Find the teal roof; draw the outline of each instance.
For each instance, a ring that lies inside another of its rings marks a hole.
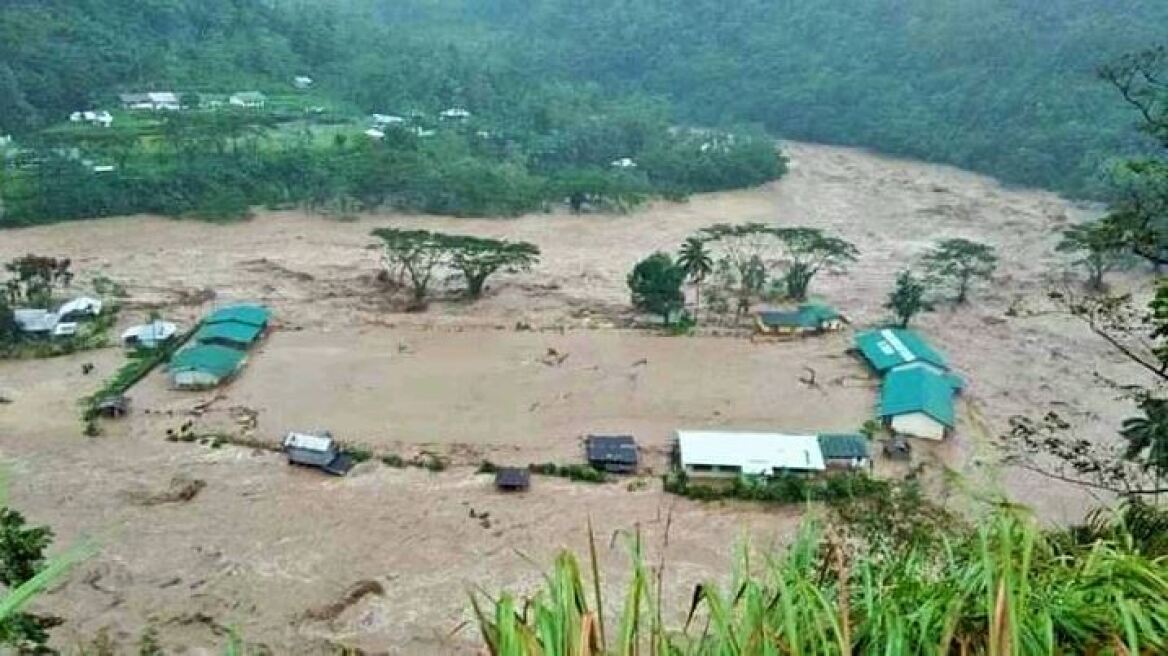
[[[230,321],[205,325],[196,333],[195,338],[198,343],[223,342],[245,346],[249,346],[258,338],[262,331],[262,327],[250,324]]]
[[[948,364],[944,356],[935,350],[916,332],[908,329],[881,329],[863,332],[856,335],[855,342],[864,357],[875,370],[882,373],[898,366],[912,362],[925,362],[942,369],[948,368]]]
[[[223,307],[213,312],[204,319],[203,324],[211,324],[229,322],[248,324],[265,328],[271,317],[270,311],[265,306],[245,304]]]
[[[842,459],[869,458],[868,440],[864,435],[857,433],[838,433],[836,434],[819,434],[818,439],[822,454],[825,459]]]
[[[823,322],[842,319],[842,316],[833,308],[827,305],[819,303],[808,303],[799,306],[799,312],[805,316],[810,317],[819,322]]]
[[[834,309],[822,304],[803,304],[795,311],[765,311],[759,312],[759,319],[765,326],[783,326],[809,328],[818,328],[825,322],[839,319],[840,315]]]
[[[233,348],[211,345],[198,345],[183,349],[173,356],[169,365],[169,369],[172,373],[183,371],[198,371],[210,374],[220,378],[226,377],[237,371],[242,364],[245,357],[244,353]]]
[[[895,369],[889,372],[884,380],[880,404],[880,416],[889,417],[920,412],[951,428],[955,423],[954,398],[957,390],[948,376],[929,367],[919,366],[910,366]]]

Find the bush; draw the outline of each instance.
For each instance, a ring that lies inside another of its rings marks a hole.
[[[555,476],[579,482],[604,483],[609,479],[606,474],[588,465],[571,465],[561,466],[550,463],[530,464],[528,468],[533,474],[548,476]]]
[[[382,456],[380,460],[384,465],[396,468],[404,468],[406,465],[405,461],[397,454],[388,454]]]
[[[809,501],[835,502],[866,497],[888,491],[889,483],[871,478],[864,473],[843,473],[816,478],[787,474],[772,477],[744,476],[728,480],[725,485],[717,486],[691,483],[685,473],[678,471],[665,476],[663,480],[664,491],[698,500],[707,501],[722,499],[735,499],[773,503],[801,503]]]

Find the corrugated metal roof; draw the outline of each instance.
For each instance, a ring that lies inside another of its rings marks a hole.
[[[858,433],[840,433],[838,434],[820,434],[818,438],[823,457],[827,459],[842,459],[865,458],[869,457],[868,439],[863,435]]]
[[[586,447],[587,457],[590,462],[605,462],[629,464],[635,465],[638,459],[638,455],[634,437],[625,435],[620,436],[610,435],[589,435],[586,439]]]
[[[252,344],[259,336],[262,331],[260,326],[232,321],[219,322],[203,326],[196,335],[195,339],[200,343],[205,343],[217,341],[223,341],[244,346]]]
[[[319,452],[328,452],[332,446],[333,442],[331,437],[303,433],[289,432],[286,436],[283,442],[284,448],[293,448]]]
[[[124,341],[131,339],[136,339],[143,342],[157,342],[166,340],[175,335],[178,329],[177,325],[173,323],[159,320],[150,323],[131,327],[122,333],[121,339]]]
[[[956,390],[947,375],[927,366],[910,366],[894,369],[886,375],[882,389],[880,415],[884,417],[889,417],[919,412],[926,414],[946,426],[953,427],[955,423],[954,400]]]
[[[826,469],[817,436],[753,432],[689,431],[677,431],[682,466],[702,465],[740,467],[744,474],[770,474],[777,470],[805,470],[820,471]]]
[[[225,322],[234,322],[254,325],[262,327],[266,326],[271,317],[270,311],[265,307],[259,305],[241,304],[219,308],[204,319],[204,324],[211,324]]]
[[[221,378],[228,376],[237,371],[244,361],[245,353],[232,348],[213,345],[198,345],[183,349],[174,355],[169,365],[169,369],[172,373],[184,371],[197,371],[205,373]]]
[[[103,304],[101,300],[89,297],[78,297],[63,304],[57,311],[57,315],[63,317],[72,314],[87,314],[97,316],[102,312]]]
[[[883,329],[863,332],[856,335],[855,343],[865,358],[876,371],[883,372],[897,366],[917,361],[925,362],[941,368],[947,368],[948,364],[943,356],[931,347],[914,331],[907,329]]]

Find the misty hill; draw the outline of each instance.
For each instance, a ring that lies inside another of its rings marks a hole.
[[[1094,76],[1094,67],[1118,54],[1155,44],[1168,20],[1168,3],[1142,0],[1103,3],[1093,0],[873,0],[845,4],[829,0],[686,0],[494,0],[348,0],[344,2],[229,0],[14,0],[0,8],[0,131],[21,132],[50,124],[123,88],[150,86],[195,89],[286,87],[291,77],[304,72],[319,81],[318,91],[361,111],[465,104],[501,116],[531,101],[529,89],[559,82],[596,87],[608,94],[649,94],[668,98],[673,119],[711,126],[757,123],[783,137],[866,146],[892,153],[951,163],[1019,183],[1045,186],[1077,194],[1093,194],[1099,165],[1108,157],[1140,147],[1129,113]]]

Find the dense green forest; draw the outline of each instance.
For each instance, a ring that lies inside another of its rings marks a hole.
[[[462,214],[515,214],[570,199],[573,207],[627,205],[646,197],[752,185],[782,174],[782,161],[767,152],[765,135],[849,144],[965,166],[1010,181],[1094,197],[1106,189],[1101,172],[1108,158],[1144,147],[1130,115],[1094,73],[1100,63],[1163,39],[1168,3],[1134,0],[1105,4],[1083,0],[871,0],[843,5],[825,0],[666,1],[582,0],[341,0],[11,0],[0,7],[0,134],[13,133],[22,149],[8,148],[3,186],[6,225],[138,211],[229,216],[251,205],[300,203],[351,208],[387,205],[422,211]],[[176,91],[195,108],[202,97],[259,89],[273,98],[264,112],[197,111],[166,117],[121,116],[105,131],[67,124],[70,112],[116,108],[119,91]],[[369,113],[409,116],[411,123],[381,140],[361,138]],[[443,127],[437,113],[452,107],[466,107],[474,118]],[[86,175],[95,163],[117,166],[109,175]],[[314,79],[311,89],[293,89],[298,74]],[[678,125],[698,125],[718,132],[679,130]],[[635,166],[613,167],[627,157]]]

